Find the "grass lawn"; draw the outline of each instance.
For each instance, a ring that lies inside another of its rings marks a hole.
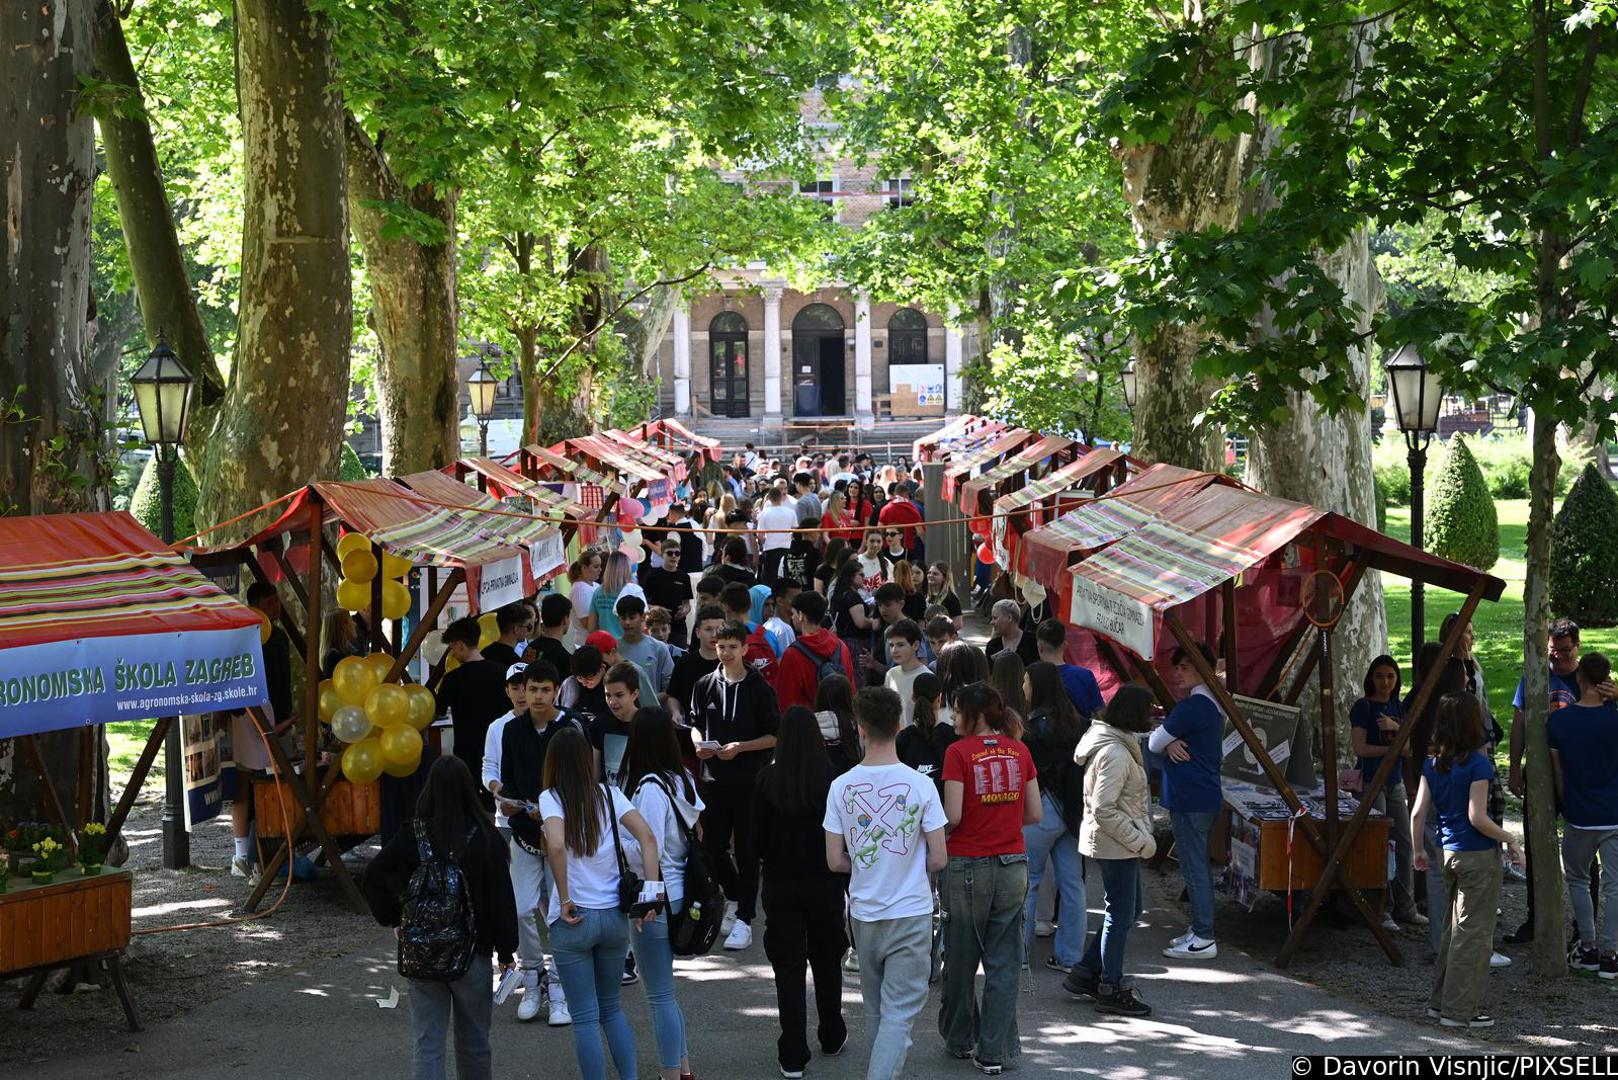
[[[131,775],[156,721],[152,720],[116,721],[104,725],[109,751],[109,772],[115,781],[114,788],[120,790],[125,779]],[[148,787],[164,774],[164,755],[160,750],[146,782]]]
[[[1499,725],[1509,733],[1512,717],[1512,697],[1521,674],[1523,631],[1523,594],[1528,500],[1501,500],[1496,502],[1500,534],[1500,559],[1490,572],[1508,583],[1500,602],[1482,602],[1474,621],[1475,651],[1482,664],[1491,706]],[[1410,596],[1409,583],[1404,579],[1383,575],[1385,606],[1388,620],[1390,653],[1402,662],[1406,692],[1411,685]],[[1461,607],[1464,596],[1429,586],[1425,594],[1426,639],[1437,640],[1443,617]],[[1582,649],[1618,656],[1618,628],[1582,630],[1581,635]],[[1409,537],[1409,508],[1389,507],[1386,533],[1406,542]],[[1500,748],[1503,761],[1506,744]]]

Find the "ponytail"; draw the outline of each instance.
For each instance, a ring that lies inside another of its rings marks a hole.
[[[976,733],[986,731],[1006,735],[1014,721],[1006,709],[1000,694],[987,682],[974,682],[960,689],[956,695],[954,704],[955,714],[965,722],[956,724],[959,731]]]

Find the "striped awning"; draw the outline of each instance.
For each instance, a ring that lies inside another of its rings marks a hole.
[[[1083,446],[1061,436],[1045,436],[975,477],[970,478],[960,485],[960,508],[969,513],[977,513],[980,494],[1009,479],[1035,466],[1041,461],[1057,453],[1071,450],[1083,454]]]
[[[427,471],[402,477],[401,481],[423,500],[449,507],[459,507],[458,513],[475,518],[475,524],[492,539],[523,548],[530,555],[530,571],[536,585],[561,570],[561,556],[564,546],[561,533],[548,522],[514,512],[489,495],[438,471]]]
[[[660,480],[666,480],[666,474],[660,469],[621,444],[600,435],[586,435],[567,440],[562,444],[569,455],[585,455],[600,467],[616,472],[623,480],[650,483]]]
[[[505,498],[519,497],[528,500],[536,511],[545,515],[558,524],[565,518],[582,519],[589,513],[580,505],[539,481],[531,480],[501,463],[488,458],[470,457],[461,460],[460,464],[470,471],[478,473],[495,489],[493,494]]]
[[[942,474],[942,496],[948,502],[954,503],[957,485],[976,469],[1018,449],[1030,440],[1036,438],[1036,433],[1020,428],[1014,428],[999,434],[990,441],[973,449],[954,454]]]
[[[686,477],[688,470],[685,459],[679,454],[630,433],[615,429],[609,429],[602,434],[646,459],[660,465],[674,483],[682,482]]]
[[[719,440],[696,434],[675,418],[664,418],[648,422],[632,430],[648,441],[660,436],[679,444],[692,451],[700,452],[711,461],[717,462],[722,454],[721,445]]]
[[[1112,448],[1096,448],[1064,466],[997,499],[992,509],[992,539],[997,563],[1008,570],[1017,566],[1016,549],[1023,534],[1046,523],[1048,511],[1036,507],[1025,524],[1019,519],[1020,528],[1014,528],[1010,517],[1042,500],[1078,486],[1085,480],[1113,466],[1126,458],[1122,452]]]
[[[609,477],[597,471],[581,460],[565,456],[555,450],[534,444],[523,447],[523,452],[532,456],[543,467],[554,470],[560,477],[570,479],[579,483],[612,486]]]
[[[335,517],[351,531],[361,532],[386,550],[415,564],[449,567],[468,567],[521,558],[522,550],[511,542],[494,539],[480,515],[432,506],[417,500],[409,490],[389,478],[357,481],[327,481],[312,486],[326,503],[328,518]]]
[[[998,421],[970,414],[964,414],[947,422],[943,427],[931,434],[915,440],[912,445],[912,458],[920,463],[934,460],[940,452],[951,449],[958,450],[977,446],[993,436],[1006,429],[1006,425]]]

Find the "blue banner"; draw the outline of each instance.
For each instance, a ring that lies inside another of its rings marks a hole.
[[[267,702],[259,627],[255,625],[232,630],[155,634],[71,640],[0,650],[0,739],[111,722],[244,708]]]

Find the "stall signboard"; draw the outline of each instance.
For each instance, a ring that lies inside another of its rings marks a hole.
[[[235,710],[267,702],[259,625],[188,633],[158,633],[64,640],[0,650],[0,739],[121,720],[135,720],[206,711]]]
[[[221,750],[223,719],[228,713],[188,715],[181,717],[185,799],[185,820],[187,831],[219,815],[223,802]]]
[[[1299,743],[1300,735],[1307,739],[1301,723],[1302,712],[1299,707],[1241,695],[1233,695],[1234,701],[1275,764],[1291,780],[1298,765],[1307,765],[1304,782],[1313,782],[1312,767],[1306,743]],[[1227,778],[1251,782],[1268,787],[1269,783],[1252,750],[1227,720],[1223,746],[1222,775]],[[1294,755],[1298,756],[1299,762],[1293,762]]]
[[[1155,621],[1153,609],[1147,604],[1075,574],[1072,578],[1072,594],[1069,621],[1097,632],[1125,646],[1145,660],[1153,660],[1155,648]]]
[[[467,577],[469,585],[476,589],[476,611],[480,613],[496,610],[501,607],[522,600],[525,595],[525,579],[521,558],[512,558],[479,566],[467,568]]]
[[[896,417],[907,416],[941,416],[946,412],[945,391],[945,370],[943,364],[896,364],[889,367],[889,379],[892,415]]]

